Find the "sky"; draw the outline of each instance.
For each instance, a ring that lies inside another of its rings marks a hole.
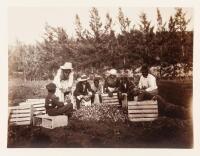
[[[27,44],[33,44],[37,41],[42,41],[44,34],[45,22],[54,27],[63,27],[69,36],[75,36],[75,15],[78,14],[80,18],[83,27],[89,30],[89,12],[91,9],[91,7],[49,7],[18,7],[8,7],[8,44],[10,45],[15,44],[16,40],[22,41]],[[145,14],[146,12],[148,20],[150,20],[152,25],[156,26],[156,20],[157,16],[156,7],[144,7],[146,8],[140,7],[122,7],[122,10],[125,16],[127,16],[131,21],[131,27],[133,24],[137,27],[139,23],[139,17],[143,11]],[[102,23],[105,21],[106,13],[109,13],[113,20],[115,24],[113,28],[116,32],[120,32],[119,24],[117,20],[118,10],[119,7],[97,7]],[[164,22],[168,21],[170,16],[175,14],[175,8],[171,7],[172,8],[166,8],[162,7],[164,8],[159,8]],[[183,8],[183,11],[186,12],[186,19],[192,18],[188,26],[188,30],[193,30],[193,8]]]

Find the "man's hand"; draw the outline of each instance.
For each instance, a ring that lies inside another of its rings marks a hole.
[[[83,95],[81,95],[77,96],[77,97],[80,101],[82,97],[83,99]]]
[[[157,100],[157,96],[155,96],[157,95],[153,96],[152,100],[155,100],[153,101]]]
[[[145,92],[145,89],[140,89],[139,92],[140,94]]]

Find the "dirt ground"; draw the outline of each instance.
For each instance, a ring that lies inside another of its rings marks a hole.
[[[74,115],[70,118],[68,126],[60,128],[56,128],[52,130],[44,128],[31,126],[21,126],[9,127],[8,147],[34,148],[35,147],[40,148],[44,147],[45,148],[55,147],[60,148],[64,147],[67,148],[75,147],[92,148],[94,147],[99,148],[192,148],[193,144],[192,120],[183,120],[164,117],[160,117],[156,120],[152,122],[148,122],[132,123],[127,120],[127,116],[124,114],[123,120],[114,121],[104,116],[104,120],[84,120]]]
[[[193,130],[192,119],[184,120],[172,118],[164,117],[163,116],[152,122],[148,122],[132,123],[127,120],[127,116],[121,109],[108,107],[96,106],[98,107],[86,108],[74,113],[72,117],[69,120],[68,126],[51,130],[39,127],[29,126],[16,126],[8,128],[8,147],[11,148],[52,148],[56,147],[59,148],[69,148],[73,147],[92,148],[96,147],[99,148],[193,148]],[[27,82],[25,83],[10,83],[9,88],[9,105],[15,105],[19,102],[23,101],[23,99],[38,97],[44,97],[46,93],[45,86],[48,82]],[[87,116],[82,114],[89,114]]]

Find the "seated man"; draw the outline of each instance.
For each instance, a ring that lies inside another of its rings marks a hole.
[[[88,79],[86,75],[82,75],[79,80],[79,81],[76,86],[76,88],[74,92],[74,97],[75,95],[76,101],[77,109],[80,109],[80,104],[82,100],[85,100],[86,102],[91,100],[92,94],[92,90],[90,85],[89,82],[87,82]]]
[[[141,70],[142,74],[140,78],[138,87],[139,89],[138,96],[138,100],[148,100],[154,98],[152,97],[158,94],[158,89],[156,88],[158,88],[156,83],[156,79],[153,75],[149,73],[148,67],[147,65],[143,65]]]
[[[73,110],[73,106],[70,99],[68,102],[67,100],[65,104],[64,103],[59,101],[59,98],[55,96],[56,89],[56,85],[53,83],[49,83],[46,87],[48,91],[48,94],[45,99],[45,107],[46,111],[49,116],[66,115],[71,116],[71,114]]]
[[[132,78],[128,77],[128,73],[126,71],[122,76],[120,80],[120,88],[119,89],[122,94],[125,93],[127,94],[127,97],[129,101],[132,101],[133,99],[132,94],[133,96],[134,85],[131,81],[131,79]]]
[[[102,84],[100,84],[99,80],[100,82],[100,76],[98,76],[96,75],[94,79],[94,84],[92,85],[93,95],[91,100],[92,102],[93,103],[97,101],[99,101],[96,103],[102,103],[102,100],[101,95],[103,92],[103,88]]]
[[[109,76],[105,79],[104,90],[105,93],[109,93],[108,94],[111,98],[113,95],[113,93],[117,93],[119,92],[120,82],[118,78],[117,77],[117,70],[113,69],[112,68],[109,72]]]

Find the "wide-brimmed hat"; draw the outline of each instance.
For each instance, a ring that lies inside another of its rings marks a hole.
[[[46,89],[49,91],[52,91],[56,89],[56,85],[54,83],[50,83],[46,85]]]
[[[117,70],[115,69],[111,69],[108,73],[111,75],[113,75],[117,76]]]
[[[82,81],[80,82],[85,81],[89,80],[88,79],[87,75],[83,74],[83,76],[82,74],[80,78],[78,78],[78,81]]]
[[[72,63],[71,62],[67,62],[62,66],[60,66],[60,68],[65,70],[66,69],[74,69],[72,67]]]
[[[94,80],[100,80],[101,78],[101,76],[96,74],[94,77]]]

